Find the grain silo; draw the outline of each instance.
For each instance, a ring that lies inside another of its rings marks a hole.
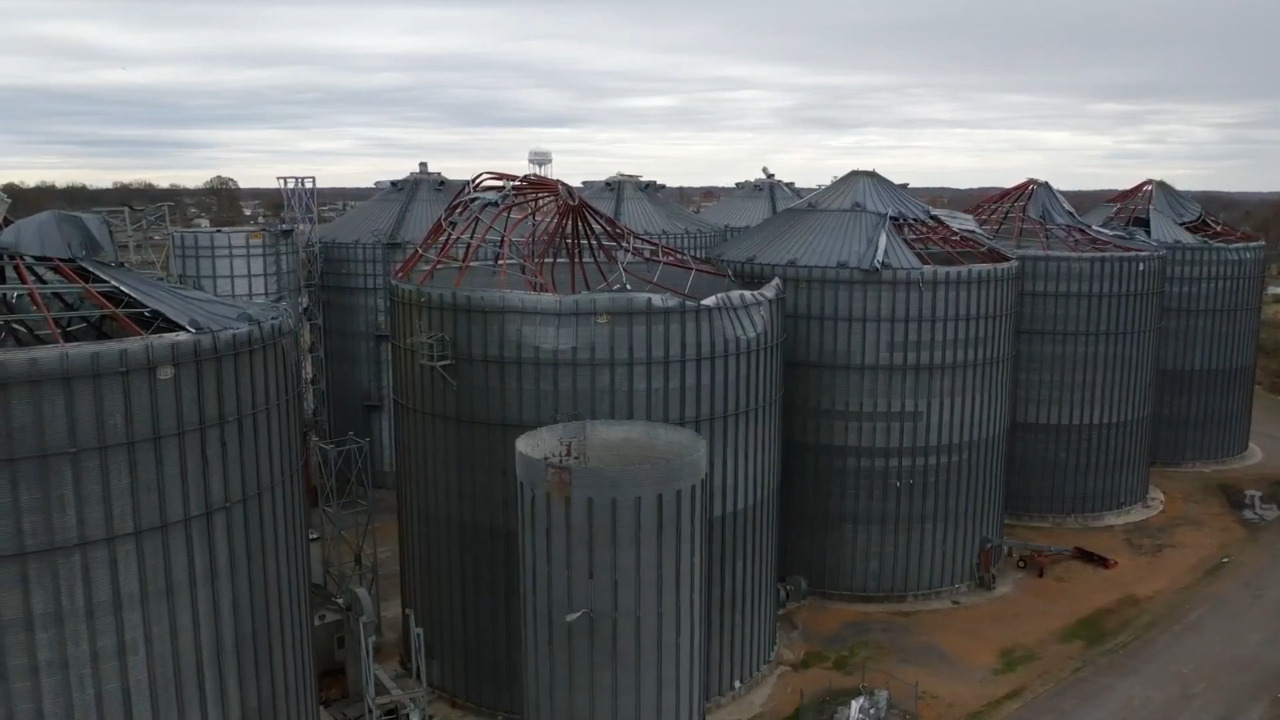
[[[524,717],[528,720],[700,720],[705,716],[703,685],[707,518],[706,487],[707,443],[694,431],[666,424],[638,421],[585,421],[553,425],[523,434],[515,441],[524,659]]]
[[[298,247],[291,235],[263,227],[237,227],[233,228],[191,228],[176,230],[171,233],[169,264],[170,272],[178,281],[216,296],[254,302],[282,303],[296,307],[300,294],[301,282]]]
[[[1113,197],[1086,217],[1089,221],[1126,234],[1130,238],[1158,245],[1165,251],[1166,282],[1160,348],[1157,355],[1151,457],[1157,463],[1175,465],[1234,460],[1248,452],[1263,288],[1265,284],[1265,246],[1259,237],[1227,226],[1206,211],[1192,198],[1159,180],[1148,180]]]
[[[512,445],[521,433],[554,422],[595,419],[650,420],[693,428],[708,441],[710,506],[706,696],[711,700],[751,685],[774,656],[776,633],[775,563],[781,322],[778,283],[753,291],[738,290],[725,276],[623,227],[587,203],[563,182],[540,176],[480,175],[398,273],[392,300],[398,459],[407,480],[400,487],[402,601],[416,612],[426,634],[430,682],[435,689],[464,703],[510,714],[521,712],[520,593]],[[471,219],[478,213],[504,218],[503,226],[531,228],[529,234],[503,242],[497,260],[454,262],[494,243]]]
[[[238,303],[150,279],[115,263],[115,248],[90,233],[73,233],[37,215],[0,234],[0,282],[5,300],[0,316],[0,553],[0,665],[6,668],[0,718],[126,720],[257,718],[310,719],[316,715],[316,686],[312,671],[304,499],[301,472],[300,364],[293,322],[283,307]]]
[[[603,181],[592,183],[581,196],[599,210],[626,228],[669,247],[701,257],[721,244],[725,237],[723,228],[661,196],[660,191],[667,186],[638,176],[618,173]]]
[[[778,275],[786,284],[786,396],[782,485],[784,575],[800,575],[818,593],[875,600],[914,598],[944,594],[970,585],[983,536],[1001,537],[1018,266],[1011,256],[976,236],[952,228],[898,186],[873,171],[854,171],[728,242],[718,253],[725,266],[739,278],[762,281]]]
[[[801,194],[796,190],[795,183],[781,181],[765,167],[763,171],[764,177],[753,180],[738,182],[733,190],[700,212],[699,216],[716,225],[724,228],[727,236],[732,237],[776,214],[787,207],[801,200]]]
[[[1019,259],[1021,284],[1006,511],[1010,517],[1034,521],[1104,522],[1115,520],[1144,505],[1148,497],[1152,395],[1164,281],[1164,257],[1157,248],[1124,242],[1091,227],[1050,184],[1033,178],[987,198],[969,211],[984,232]]]
[[[339,437],[349,434],[369,440],[373,482],[376,487],[391,488],[395,482],[394,433],[390,394],[390,366],[388,300],[390,272],[421,239],[466,182],[447,179],[441,173],[429,171],[427,163],[420,163],[419,171],[395,181],[332,222],[317,228],[321,254],[321,299],[325,330],[325,349],[329,377],[328,418],[330,436]]]

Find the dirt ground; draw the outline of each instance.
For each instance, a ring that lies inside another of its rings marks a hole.
[[[755,691],[711,716],[717,720],[801,720],[800,705],[828,692],[857,688],[860,682],[887,688],[910,709],[915,694],[915,716],[927,720],[995,720],[1025,697],[1071,674],[1094,655],[1157,624],[1159,612],[1177,597],[1176,592],[1216,573],[1258,529],[1244,524],[1233,504],[1245,488],[1264,490],[1271,502],[1280,502],[1280,399],[1259,393],[1255,410],[1254,440],[1264,451],[1263,461],[1243,469],[1209,472],[1153,472],[1151,481],[1165,493],[1166,506],[1158,516],[1140,523],[1105,529],[1008,528],[1008,537],[1056,545],[1084,546],[1120,561],[1112,571],[1065,560],[1052,565],[1043,579],[1007,563],[1001,578],[1002,590],[988,597],[970,596],[961,605],[910,612],[886,608],[873,611],[814,600],[780,616],[780,669]],[[399,630],[399,598],[394,499],[380,498],[377,521],[384,639],[379,658],[386,665],[395,661]],[[1266,305],[1259,349],[1258,385],[1272,395],[1280,394],[1280,303]]]
[[[787,614],[782,621],[783,657],[792,670],[780,676],[760,718],[784,719],[806,698],[829,688],[857,687],[867,667],[869,683],[889,684],[892,692],[908,702],[909,683],[918,683],[921,693],[918,715],[929,720],[966,718],[1001,697],[1013,699],[1031,685],[1070,670],[1088,650],[1105,644],[1139,620],[1152,600],[1195,581],[1218,566],[1249,533],[1218,484],[1251,488],[1257,483],[1237,476],[1244,473],[1154,473],[1153,480],[1166,494],[1166,510],[1147,522],[1107,529],[1008,528],[1008,536],[1053,545],[1084,546],[1120,561],[1112,571],[1065,560],[1050,566],[1044,579],[1007,565],[1001,580],[1014,583],[1012,590],[985,601],[945,609],[910,612],[856,610],[836,603],[811,602]]]
[[[1260,463],[1240,469],[1211,472],[1153,472],[1152,482],[1166,493],[1165,511],[1144,522],[1105,529],[1007,528],[1009,537],[1056,545],[1084,546],[1120,561],[1112,571],[1071,561],[1054,563],[1043,579],[1007,564],[1000,580],[1009,590],[942,609],[905,612],[889,609],[870,611],[814,600],[783,615],[780,627],[780,658],[785,666],[766,698],[756,698],[756,720],[795,720],[800,705],[833,689],[856,688],[860,682],[886,687],[924,720],[977,720],[997,717],[1023,697],[1069,675],[1091,656],[1152,626],[1173,593],[1213,574],[1259,529],[1242,522],[1235,506],[1243,489],[1259,489],[1273,502],[1280,501],[1280,400],[1258,393],[1253,437],[1265,454]],[[919,684],[918,702],[913,704],[914,684]]]

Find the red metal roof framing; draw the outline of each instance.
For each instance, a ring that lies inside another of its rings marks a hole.
[[[394,273],[396,280],[426,283],[442,267],[461,267],[453,284],[460,287],[468,270],[476,263],[498,268],[499,287],[504,287],[507,276],[516,276],[525,290],[554,294],[587,292],[600,285],[591,278],[592,271],[608,278],[633,260],[711,275],[725,275],[698,262],[691,256],[631,231],[581,198],[573,188],[561,181],[535,174],[521,175],[486,171],[473,177],[466,188],[458,193],[426,235]],[[569,263],[568,288],[557,287],[556,273],[549,271],[549,262]],[[677,295],[688,297],[686,292],[645,277],[647,284]],[[481,257],[482,249],[497,253],[497,260]]]
[[[966,236],[947,224],[937,219],[922,220],[895,218],[891,221],[897,233],[923,264],[930,265],[959,265],[1001,263],[1010,261],[1012,257],[1000,249],[980,240]],[[939,256],[946,258],[952,262],[936,262]]]
[[[994,238],[1001,236],[1016,244],[1026,241],[1036,242],[1042,251],[1108,252],[1113,251],[1138,251],[1102,237],[1084,226],[1069,224],[1050,224],[1028,215],[1028,206],[1033,195],[1042,183],[1035,179],[1029,179],[980,201],[967,211],[977,222],[982,229]]]
[[[142,337],[149,334],[130,319],[120,307],[93,287],[91,282],[77,272],[72,266],[57,258],[45,258],[14,255],[0,255],[0,270],[10,267],[21,285],[13,285],[4,281],[4,273],[0,271],[0,283],[9,292],[27,296],[35,313],[47,328],[53,340],[60,344],[77,341],[74,337],[66,338],[64,326],[57,321],[66,314],[53,311],[45,299],[46,294],[70,307],[63,296],[70,294],[85,298],[99,311],[79,314],[79,319],[105,336],[113,336],[97,323],[106,316],[115,321],[126,336]],[[22,317],[23,325],[28,320],[33,317]],[[0,313],[0,322],[6,318]],[[11,302],[5,302],[12,309]]]

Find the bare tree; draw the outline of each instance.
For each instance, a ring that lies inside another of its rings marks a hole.
[[[204,182],[202,188],[207,191],[212,204],[210,212],[212,221],[216,224],[221,226],[242,224],[244,220],[244,215],[241,203],[241,188],[235,179],[225,176],[217,175]]]

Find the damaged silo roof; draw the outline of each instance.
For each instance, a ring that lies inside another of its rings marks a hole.
[[[930,207],[909,195],[904,189],[874,171],[855,170],[734,239],[715,254],[722,261],[781,267],[786,266],[864,269],[916,269],[933,265],[946,266],[1009,262],[1012,257],[978,235],[960,230],[943,220]]]
[[[241,327],[286,313],[285,309],[218,298],[196,290],[151,279],[117,263],[116,251],[99,216],[49,210],[15,222],[0,235],[0,348],[149,336],[159,333],[187,331],[197,332]]]
[[[1000,246],[1010,250],[1058,252],[1138,252],[1142,250],[1093,227],[1082,219],[1066,199],[1049,183],[1036,179],[1029,179],[981,201],[967,211],[975,220],[978,226]]]
[[[1260,238],[1247,231],[1231,227],[1204,209],[1195,199],[1162,180],[1149,179],[1111,197],[1084,217],[1088,222],[1108,229],[1121,231],[1135,238],[1161,244],[1235,244],[1261,242]]]

